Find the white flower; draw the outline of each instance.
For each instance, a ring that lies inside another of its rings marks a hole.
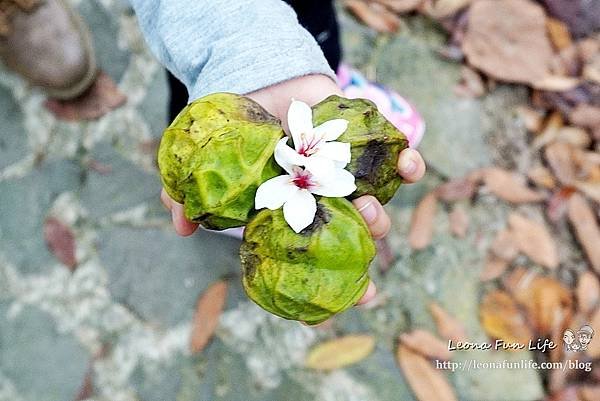
[[[325,177],[335,168],[343,168],[351,161],[350,143],[333,142],[345,132],[348,126],[348,121],[343,119],[335,119],[327,121],[317,127],[313,127],[311,108],[304,102],[293,100],[288,110],[288,125],[294,144],[295,150],[300,157],[295,164],[303,166],[314,174],[318,174]]]
[[[334,142],[348,128],[348,121],[341,119],[330,120],[314,128],[312,122],[312,110],[306,103],[293,100],[288,111],[288,125],[294,144],[295,150],[287,145],[288,137],[283,138],[277,143],[274,154],[275,160],[288,174],[279,176],[266,181],[258,188],[255,198],[255,209],[267,208],[275,210],[283,206],[284,219],[297,234],[312,223],[317,210],[315,195],[330,197],[346,197],[356,190],[355,177],[343,168],[351,161],[350,143]]]

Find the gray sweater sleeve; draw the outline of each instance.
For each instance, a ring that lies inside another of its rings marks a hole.
[[[296,77],[311,74],[324,74],[336,79],[319,46],[310,34],[301,27],[293,10],[281,0],[130,0],[138,18],[141,28],[152,51],[167,68],[186,85],[192,100],[214,92],[230,92],[244,94]]]

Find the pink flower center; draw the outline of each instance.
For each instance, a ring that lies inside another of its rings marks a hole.
[[[314,184],[311,180],[311,176],[309,172],[302,170],[298,170],[295,174],[293,179],[292,180],[294,184],[295,185],[299,188],[304,189],[310,189]]]
[[[321,139],[313,136],[310,141],[307,141],[306,136],[305,134],[301,134],[301,140],[302,142],[299,150],[298,151],[299,154],[304,156],[307,157],[315,153],[317,145],[320,143]]]

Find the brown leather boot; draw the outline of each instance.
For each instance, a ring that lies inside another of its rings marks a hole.
[[[90,33],[81,19],[63,0],[0,0],[0,59],[11,69],[18,73],[31,83],[43,89],[52,97],[62,99],[76,98],[91,86],[97,74],[96,62]]]

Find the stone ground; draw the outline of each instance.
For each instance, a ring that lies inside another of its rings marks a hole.
[[[434,244],[421,252],[411,252],[406,245],[407,224],[416,201],[439,181],[494,162],[505,164],[504,152],[524,135],[512,112],[526,95],[513,87],[501,87],[480,100],[455,98],[452,89],[459,77],[459,66],[438,59],[433,51],[445,38],[437,28],[421,18],[408,20],[399,36],[381,37],[342,15],[342,21],[348,61],[409,97],[425,115],[429,127],[421,149],[431,168],[423,183],[404,187],[387,208],[395,223],[389,239],[395,260],[384,278],[375,262],[371,272],[381,291],[374,307],[353,310],[337,317],[328,328],[312,329],[271,316],[249,302],[239,284],[238,241],[203,231],[186,240],[176,236],[158,200],[160,186],[151,146],[167,123],[165,74],[145,47],[131,12],[120,0],[73,1],[92,28],[100,64],[129,98],[126,105],[97,121],[76,123],[59,122],[43,108],[44,96],[5,70],[0,71],[0,401],[64,401],[86,398],[101,401],[291,400],[321,400],[376,401],[409,400],[413,398],[394,360],[395,338],[403,330],[420,327],[435,329],[425,305],[434,299],[466,323],[471,339],[485,339],[477,318],[478,301],[481,291],[477,277],[482,266],[483,252],[494,230],[503,226],[508,209],[485,195],[470,210],[472,222],[468,237],[461,241],[449,235],[447,216],[439,212]],[[450,374],[450,380],[463,400],[533,400],[541,397],[541,383],[534,371],[491,370]],[[308,371],[302,367],[303,358],[313,343],[336,335],[369,331],[378,338],[376,352],[355,366],[325,374]],[[197,297],[212,282],[224,276],[232,277],[227,305],[214,340],[201,355],[191,356],[188,350],[190,323]],[[78,268],[72,273],[48,251],[43,238],[43,220],[54,215],[75,228]],[[530,358],[522,354],[477,353],[478,359]],[[89,168],[100,163],[102,169]]]

